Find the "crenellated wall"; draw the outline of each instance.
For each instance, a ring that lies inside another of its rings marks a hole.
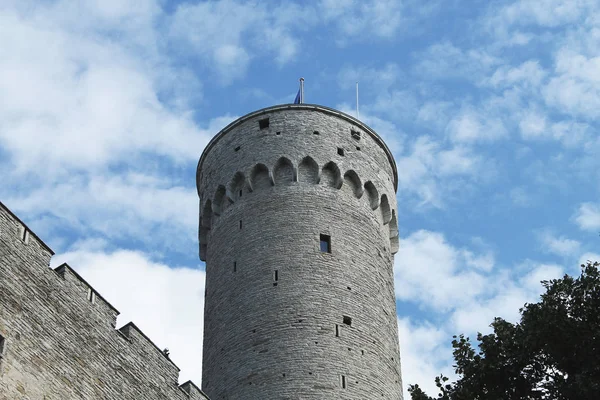
[[[207,146],[198,164],[197,184],[200,201],[199,243],[201,259],[206,261],[207,275],[205,307],[203,390],[214,399],[269,398],[335,399],[402,398],[393,273],[393,255],[398,249],[397,209],[395,198],[397,174],[392,155],[379,136],[364,124],[340,112],[323,107],[303,104],[271,107],[244,116],[221,131]],[[324,252],[322,240],[329,246]]]
[[[116,331],[115,327],[118,311],[68,265],[64,264],[53,270],[48,267],[53,252],[6,207],[0,202],[0,343],[0,400],[29,399],[59,400],[72,399],[156,399],[160,400],[209,399],[191,381],[178,386],[179,369],[156,345],[133,324],[129,323]]]

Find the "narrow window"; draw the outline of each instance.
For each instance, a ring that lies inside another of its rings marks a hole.
[[[344,156],[344,150],[343,148],[339,148],[338,146],[337,151],[338,155],[343,156]]]
[[[351,326],[352,322],[352,318],[348,316],[343,316],[343,323],[346,325]]]
[[[269,118],[267,118],[259,120],[259,127],[261,130],[264,129],[268,128],[270,123],[269,122]]]
[[[340,329],[338,324],[336,324],[335,327],[335,336],[338,337],[340,336]]]
[[[328,235],[321,234],[320,237],[320,251],[326,253],[331,253],[331,237]]]
[[[360,140],[361,136],[360,132],[355,130],[351,130],[351,134],[352,138],[356,140]]]
[[[239,191],[239,197],[241,198],[243,194],[243,190],[241,188]]]
[[[96,293],[90,288],[89,287],[87,297],[88,301],[89,301],[94,304],[96,299]]]
[[[280,135],[282,133],[278,131],[277,133],[276,131],[276,135]]]
[[[1,359],[4,353],[5,342],[5,338],[1,335],[0,336],[0,359]]]
[[[233,271],[236,272],[237,272],[237,263],[235,260],[233,263]]]
[[[342,389],[346,389],[346,379],[345,375],[341,375],[341,385]]]
[[[319,135],[320,134],[319,131],[315,131],[317,130],[313,131],[314,136],[315,135]]]
[[[242,227],[242,220],[239,220],[239,228],[241,231]]]
[[[356,146],[356,150],[359,151],[362,149],[358,146]]]
[[[241,146],[237,146],[234,150],[236,152],[240,150]]]

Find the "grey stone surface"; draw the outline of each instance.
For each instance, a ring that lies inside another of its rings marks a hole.
[[[376,134],[358,121],[336,111],[312,105],[288,105],[269,108],[252,113],[231,124],[215,137],[203,153],[198,166],[197,185],[200,202],[200,258],[206,261],[207,271],[202,388],[213,399],[402,399],[402,391],[393,276],[393,255],[398,249],[395,191],[397,176],[391,153]],[[331,253],[320,252],[320,238],[323,234],[331,237]],[[269,128],[260,129],[258,121],[269,117]]]
[[[132,322],[116,331],[115,326],[118,311],[111,305],[68,265],[64,264],[54,270],[48,268],[53,252],[0,202],[0,334],[4,339],[4,348],[0,357],[0,400],[30,399],[35,400],[100,399],[120,399],[194,400],[209,399],[191,382],[178,386],[178,368]],[[28,232],[24,241],[23,229]],[[95,293],[91,302],[90,290]]]

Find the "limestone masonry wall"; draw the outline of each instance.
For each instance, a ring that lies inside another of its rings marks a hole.
[[[178,386],[178,367],[131,322],[116,331],[116,317],[120,313],[66,263],[53,270],[48,267],[53,252],[6,207],[0,202],[0,400],[29,399],[33,400],[116,399],[188,400],[209,399],[191,381]]]
[[[197,185],[200,202],[199,250],[207,268],[202,389],[213,399],[402,399],[402,389],[393,275],[393,255],[398,249],[397,208],[395,197],[397,178],[396,167],[390,152],[376,133],[352,117],[324,107],[303,104],[272,107],[244,116],[221,131],[206,148],[198,164]]]

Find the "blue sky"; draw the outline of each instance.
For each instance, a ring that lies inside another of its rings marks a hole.
[[[600,6],[597,1],[577,0],[447,1],[329,0],[309,2],[195,2],[88,0],[78,2],[10,0],[0,3],[0,198],[57,252],[53,265],[66,260],[122,311],[121,324],[133,319],[160,346],[169,347],[185,378],[200,382],[200,366],[204,273],[196,252],[198,209],[194,175],[197,161],[207,141],[230,121],[255,109],[294,101],[300,75],[305,78],[305,101],[354,113],[354,84],[360,82],[360,118],[382,135],[395,155],[399,170],[398,211],[401,242],[395,265],[404,382],[432,388],[435,375],[451,371],[451,334],[485,332],[494,316],[518,319],[518,308],[541,294],[540,280],[576,272],[581,260],[597,259],[600,225],[599,175],[600,45]]]

